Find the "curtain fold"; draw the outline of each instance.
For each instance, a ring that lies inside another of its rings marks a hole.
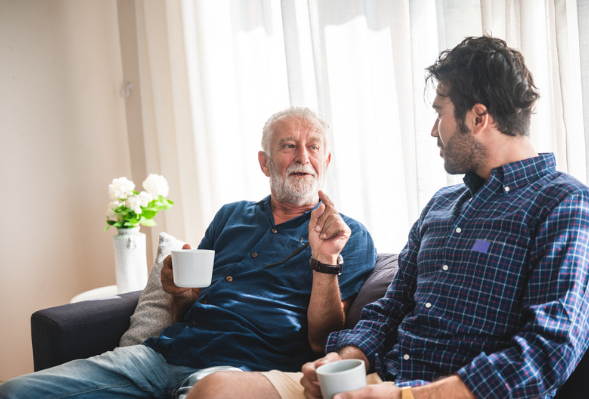
[[[371,231],[380,252],[399,252],[406,240],[408,230],[434,192],[445,185],[461,182],[461,176],[447,176],[434,139],[429,136],[435,118],[431,106],[434,91],[424,85],[425,68],[434,62],[440,51],[453,47],[466,36],[489,34],[506,40],[509,45],[522,51],[542,96],[532,120],[531,137],[538,151],[555,151],[558,167],[586,183],[588,170],[589,68],[589,6],[585,0],[401,0],[397,1],[325,0],[173,0],[163,1],[137,2],[145,149],[148,171],[162,174],[169,180],[175,207],[166,212],[161,228],[196,245],[217,210],[228,201],[259,200],[269,193],[268,180],[261,172],[257,160],[263,123],[271,114],[290,105],[307,106],[323,114],[330,123],[329,143],[333,155],[325,188],[341,212],[362,222]]]

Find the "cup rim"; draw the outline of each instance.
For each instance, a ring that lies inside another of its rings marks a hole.
[[[365,365],[363,360],[359,359],[342,359],[333,362],[327,363],[318,367],[316,370],[316,373],[322,375],[330,375],[337,374],[348,371],[353,370],[360,366],[364,367]],[[356,363],[356,365],[346,370],[340,371],[331,371],[333,372],[325,371],[320,370],[322,369],[326,366],[332,365],[338,363],[343,363],[341,362],[350,363]]]
[[[204,249],[192,248],[190,249],[182,249],[172,250],[171,253],[181,253],[200,252],[212,252],[214,253],[215,251],[211,249]]]

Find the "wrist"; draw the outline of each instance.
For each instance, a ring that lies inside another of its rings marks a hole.
[[[331,265],[336,265],[338,260],[339,254],[331,255],[326,255],[319,253],[312,253],[312,257],[314,258],[321,263]]]
[[[342,273],[343,261],[343,257],[339,254],[335,263],[326,263],[319,260],[312,256],[310,259],[310,267],[316,272],[327,274],[339,275]]]
[[[412,388],[412,393],[415,399],[429,398],[434,397],[460,399],[477,399],[458,376],[454,375],[449,377],[443,378],[432,383]]]
[[[405,387],[401,388],[401,399],[415,399],[412,392],[411,387]]]

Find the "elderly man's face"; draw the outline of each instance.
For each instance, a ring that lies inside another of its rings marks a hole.
[[[300,205],[315,204],[318,200],[317,190],[321,189],[330,159],[330,154],[327,153],[325,142],[325,133],[321,124],[313,118],[309,120],[295,117],[278,120],[272,127],[271,153],[267,163],[272,195],[279,201]]]

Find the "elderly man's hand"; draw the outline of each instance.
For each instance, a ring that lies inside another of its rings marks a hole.
[[[335,208],[333,203],[327,195],[323,191],[319,191],[319,197],[322,202],[319,207],[312,212],[309,227],[309,241],[311,246],[313,257],[323,263],[335,265],[337,262],[337,257],[344,247],[351,235],[351,230],[340,215]]]

